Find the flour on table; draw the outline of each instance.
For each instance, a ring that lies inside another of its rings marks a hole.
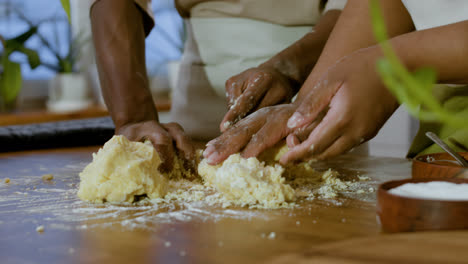
[[[296,206],[296,199],[336,198],[339,192],[345,191],[356,187],[358,183],[339,179],[339,175],[336,171],[330,170],[323,172],[316,171],[313,167],[313,162],[305,162],[284,167],[278,163],[279,158],[287,151],[287,147],[280,145],[274,147],[257,158],[243,159],[239,153],[232,155],[222,163],[218,165],[210,165],[203,159],[198,165],[198,173],[201,177],[185,169],[182,159],[174,159],[174,170],[164,175],[157,170],[162,161],[150,143],[131,142],[122,136],[114,136],[97,154],[93,154],[93,162],[86,167],[80,175],[81,181],[78,195],[82,200],[100,203],[105,201],[118,203],[135,201],[135,197],[145,195],[154,203],[189,202],[202,202],[208,205],[220,205],[224,207],[237,206],[253,208],[288,208]]]

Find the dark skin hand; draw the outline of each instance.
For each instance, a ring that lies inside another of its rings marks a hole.
[[[271,131],[263,140],[269,144],[264,145],[260,144],[250,147],[249,153],[257,154],[281,140],[277,131],[293,131],[287,138],[287,142],[290,147],[298,145],[308,137],[310,132],[315,130],[321,122],[330,121],[333,117],[337,118],[338,114],[321,119],[327,112],[330,101],[342,83],[330,77],[330,80],[335,80],[332,85],[325,76],[330,68],[342,58],[360,49],[375,44],[375,41],[370,24],[370,18],[366,15],[368,11],[368,1],[350,0],[343,11],[320,56],[318,61],[299,92],[297,100],[293,104],[292,108],[299,108],[302,102],[313,110],[313,118],[304,119],[296,124],[296,120],[289,119],[289,123],[277,124],[281,129]],[[380,1],[390,36],[395,36],[414,30],[411,18],[400,1]],[[214,150],[210,155],[204,154],[213,164],[221,162],[231,154],[236,152],[225,148],[221,151]],[[312,157],[312,155],[306,155],[304,150],[295,149],[289,157],[281,160],[282,163],[290,162],[294,160],[305,159]],[[221,143],[231,146],[237,146],[234,138],[232,139],[228,136],[232,133],[229,129],[223,136],[225,140]],[[355,98],[352,93],[342,91],[339,102],[348,102],[347,107],[355,104],[348,101],[348,97]],[[391,99],[389,105],[381,116],[386,118],[389,108],[396,107]],[[366,63],[370,63],[371,57],[358,69],[369,69]],[[333,75],[340,76],[338,71],[345,66],[336,67]],[[353,71],[353,64],[346,64],[350,67],[349,72],[355,73],[359,70]],[[271,120],[284,120],[282,115]],[[347,148],[342,151],[348,150],[349,143],[342,145]],[[314,89],[319,82],[321,89]],[[246,145],[241,145],[236,148],[242,149]],[[254,136],[255,132],[246,136],[250,137]],[[362,137],[358,137],[357,142],[361,142]],[[313,152],[314,157],[321,153]],[[336,154],[337,150],[327,153]],[[347,137],[354,142],[355,138]],[[339,108],[335,104],[334,110]],[[370,131],[368,137],[372,137]],[[329,157],[331,156],[322,156],[322,158]],[[345,110],[351,113],[354,111]]]
[[[382,56],[379,45],[359,50],[341,61],[327,73],[315,88],[317,90],[309,94],[288,122],[288,127],[293,129],[314,122],[314,116],[326,102],[330,101],[330,109],[323,120],[305,141],[290,139],[295,142],[289,152],[284,155],[281,160],[282,163],[310,158],[324,159],[338,155],[374,136],[396,107],[397,103],[394,97],[383,85],[375,69],[376,60]],[[392,38],[390,42],[403,64],[411,70],[429,66],[436,69],[438,76],[438,81],[442,83],[466,83],[468,79],[468,74],[466,70],[468,63],[465,59],[468,55],[468,38],[466,34],[468,30],[468,20],[448,25],[409,33]],[[321,91],[332,91],[320,99]],[[336,91],[330,100],[325,98]],[[325,89],[319,88],[320,84],[324,84]],[[298,119],[294,118],[296,116],[303,117]],[[287,137],[295,137],[291,135]]]
[[[241,155],[245,158],[256,156],[266,149],[275,145],[280,140],[293,131],[284,125],[295,110],[295,107],[291,104],[282,104],[263,108],[249,115],[237,123],[220,136],[212,141],[208,142],[207,147],[204,152],[204,156],[206,157],[209,164],[217,164],[223,161],[232,154],[242,151]]]
[[[249,114],[264,107],[284,103],[289,103],[291,99],[297,92],[315,65],[330,34],[341,12],[337,10],[331,10],[326,13],[312,31],[286,49],[276,55],[266,62],[255,68],[249,69],[228,79],[226,83],[226,93],[228,100],[230,110],[227,112],[220,125],[221,132],[225,132],[228,128]]]
[[[220,130],[224,133],[219,137],[208,143],[204,155],[210,164],[216,164],[226,159],[229,155],[244,149],[242,156],[247,157],[255,156],[272,145],[293,131],[286,127],[286,122],[293,112],[292,105],[288,104],[269,107],[269,106],[290,101],[300,85],[305,80],[317,61],[329,35],[340,14],[338,10],[331,10],[322,17],[313,32],[309,33],[298,41],[263,64],[256,68],[249,69],[229,79],[226,83],[227,96],[230,102],[231,109],[225,116],[220,126]],[[297,133],[299,139],[305,131],[313,129],[313,124]],[[279,115],[272,119],[272,113]],[[261,139],[263,144],[258,144]],[[277,122],[281,119],[285,122]]]
[[[194,160],[194,149],[190,140],[184,133],[180,125],[174,123],[166,124],[159,123],[158,114],[149,89],[148,79],[146,74],[145,55],[145,36],[143,20],[145,16],[132,0],[100,0],[92,7],[91,16],[93,38],[95,46],[98,69],[104,98],[109,111],[116,126],[116,134],[125,135],[129,140],[138,141],[150,140],[163,161],[160,170],[165,171],[172,169],[174,156],[177,151],[188,161]]]

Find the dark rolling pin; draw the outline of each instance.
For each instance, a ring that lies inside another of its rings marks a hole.
[[[53,122],[23,125],[6,126],[0,127],[0,152],[6,152],[26,150],[53,148],[102,145],[113,136],[115,127],[110,117],[104,117],[102,118],[82,119],[78,120]]]

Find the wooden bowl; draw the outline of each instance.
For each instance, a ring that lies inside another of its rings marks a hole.
[[[414,159],[412,165],[412,179],[424,179],[429,178],[433,179],[438,178],[438,179],[455,178],[463,178],[468,179],[468,168],[464,168],[457,163],[448,153],[442,152],[444,153],[437,153],[419,156]],[[466,159],[468,159],[468,152],[458,152]]]
[[[388,192],[391,189],[406,183],[414,183],[434,181],[444,181],[456,183],[468,183],[468,179],[410,179],[406,180],[390,181],[380,185],[377,194],[377,215],[383,230],[390,233],[397,232],[423,231],[428,230],[441,230],[468,229],[468,201],[450,201],[432,200],[412,198],[395,195]]]

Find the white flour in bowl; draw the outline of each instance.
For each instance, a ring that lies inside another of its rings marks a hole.
[[[415,183],[407,183],[397,187],[389,190],[389,193],[396,195],[407,197],[422,199],[436,200],[457,201],[468,201],[468,184],[458,184],[450,182],[442,181],[431,181],[433,182]]]

